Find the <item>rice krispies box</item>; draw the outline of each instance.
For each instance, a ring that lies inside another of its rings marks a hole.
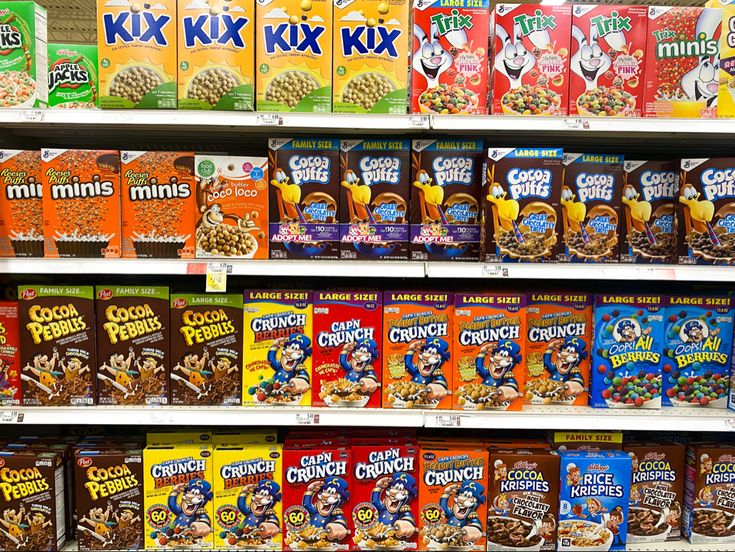
[[[0,301],[0,406],[20,406],[22,395],[20,345],[19,310],[19,304],[15,301]]]
[[[0,195],[3,199],[0,203],[0,257],[44,257],[44,252],[41,154],[40,150],[4,150],[0,151]]]

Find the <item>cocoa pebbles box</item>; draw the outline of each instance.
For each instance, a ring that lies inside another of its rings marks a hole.
[[[0,301],[0,406],[17,406],[21,404],[22,396],[20,346],[19,304],[15,301]]]
[[[44,257],[44,252],[41,156],[40,150],[5,150],[0,150],[0,213],[0,257]]]

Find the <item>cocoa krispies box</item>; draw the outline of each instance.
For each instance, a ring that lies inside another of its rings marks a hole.
[[[0,406],[17,406],[21,404],[22,398],[20,343],[19,310],[19,304],[15,301],[0,301]]]
[[[41,155],[40,150],[13,150],[1,149],[0,154],[0,196],[3,200],[0,204],[0,257],[44,257]]]

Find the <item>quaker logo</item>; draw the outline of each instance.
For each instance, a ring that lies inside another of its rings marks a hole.
[[[474,173],[474,160],[469,157],[460,157],[462,156],[450,157],[439,156],[434,159],[432,164],[435,180],[438,185],[443,186],[455,184],[471,185]]]
[[[520,199],[529,197],[550,198],[551,190],[552,171],[546,169],[536,168],[530,169],[526,169],[512,168],[507,174],[508,188],[511,198],[516,199]]]
[[[555,15],[545,15],[540,9],[536,9],[533,15],[523,14],[514,17],[514,26],[517,25],[523,37],[535,32],[546,30],[554,30],[556,27]]]
[[[735,168],[718,169],[712,168],[708,168],[702,172],[700,179],[702,186],[702,190],[704,195],[707,200],[715,200],[721,198],[735,196]]]
[[[86,68],[78,62],[74,62],[68,59],[62,59],[55,62],[51,67],[48,76],[48,86],[49,92],[54,91],[57,87],[73,89],[79,88],[81,85],[89,83],[89,74]]]
[[[177,309],[181,309],[186,308],[187,304],[188,304],[185,298],[176,298],[172,303],[172,307]]]
[[[294,25],[287,22],[283,22],[275,26],[267,24],[263,26],[263,36],[266,53],[270,55],[275,54],[278,52],[287,53],[294,51],[301,53],[309,53],[315,56],[320,56],[324,53],[322,47],[319,41],[321,36],[325,34],[327,28],[323,25],[313,25],[306,22],[302,22]]]
[[[37,294],[36,290],[32,289],[26,289],[22,292],[21,297],[21,299],[28,300],[32,300],[36,298]]]
[[[361,25],[354,28],[343,27],[340,29],[342,42],[342,56],[349,57],[354,55],[361,56],[371,54],[377,56],[383,56],[394,59],[399,59],[399,53],[396,46],[396,42],[402,34],[402,30],[398,28],[389,29],[383,26],[369,27],[365,25]]]
[[[77,465],[82,468],[84,468],[88,467],[92,465],[92,459],[89,457],[80,457],[77,461]]]
[[[186,48],[193,48],[198,44],[205,47],[214,44],[223,46],[228,45],[237,49],[245,49],[244,30],[250,20],[243,16],[234,16],[227,13],[216,15],[201,14],[197,17],[187,16],[183,18],[184,43]]]
[[[443,36],[451,31],[458,31],[469,30],[473,28],[472,17],[470,14],[463,15],[457,9],[453,9],[449,14],[436,14],[430,18],[431,22],[438,28],[439,35]]]
[[[22,36],[16,27],[6,24],[0,24],[0,54],[4,55],[15,49],[22,47]]]
[[[436,454],[431,452],[429,452],[423,454],[423,459],[426,461],[434,461],[436,458]]]
[[[614,179],[612,175],[606,174],[592,174],[583,172],[577,175],[575,181],[578,191],[579,200],[583,203],[596,200],[607,201],[611,201],[612,199],[614,184]]]
[[[113,296],[112,290],[108,289],[103,289],[98,292],[98,299],[101,300],[110,300]]]
[[[103,13],[103,26],[106,45],[114,45],[120,42],[125,44],[137,42],[144,43],[154,43],[158,46],[167,46],[166,29],[172,18],[166,14],[156,14],[151,11],[124,11],[117,14]]]
[[[674,198],[678,190],[679,182],[679,176],[677,172],[673,171],[658,171],[646,170],[641,174],[640,181],[642,194],[645,201],[650,201],[663,198],[670,199]]]
[[[617,11],[612,11],[609,18],[602,15],[591,18],[590,22],[594,27],[599,37],[603,37],[612,32],[629,32],[632,30],[631,23],[631,18],[620,16]]]

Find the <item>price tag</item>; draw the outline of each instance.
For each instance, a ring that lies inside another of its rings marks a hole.
[[[206,280],[206,292],[211,293],[225,293],[227,289],[227,274],[232,272],[231,266],[226,263],[207,263]]]
[[[508,272],[508,268],[500,265],[483,265],[482,270],[482,276],[490,278],[508,278],[509,274]]]
[[[207,263],[187,263],[186,272],[187,275],[205,275],[207,271]]]
[[[430,128],[430,115],[409,115],[409,126],[413,128],[426,129]]]
[[[43,120],[44,114],[42,110],[25,110],[22,114],[22,119],[25,121],[32,121],[39,122]]]
[[[0,411],[0,423],[19,423],[23,421],[23,414],[16,411]]]
[[[453,415],[436,415],[435,420],[434,427],[461,427],[461,420],[460,416],[451,414]]]
[[[263,126],[279,126],[283,124],[283,120],[281,115],[274,113],[262,113],[256,115],[256,124]]]
[[[296,414],[296,423],[299,425],[318,425],[320,422],[320,415],[317,413],[312,413],[308,412],[304,413],[300,412]]]
[[[565,118],[563,121],[564,126],[571,129],[580,130],[590,130],[590,125],[588,120],[581,118]]]
[[[735,418],[725,418],[724,422],[726,427],[728,431],[735,431]]]

